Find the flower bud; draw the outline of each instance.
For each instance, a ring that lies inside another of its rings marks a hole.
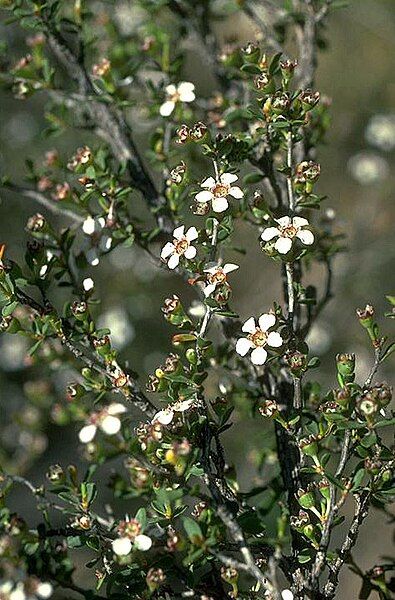
[[[372,305],[367,304],[364,309],[357,309],[356,312],[358,318],[360,323],[363,327],[367,329],[371,328],[374,322],[373,320],[374,314],[374,309]]]
[[[380,384],[382,385],[378,385],[373,388],[375,390],[377,399],[378,399],[379,403],[382,408],[386,406],[391,402],[392,396],[392,387],[384,383]]]
[[[383,464],[380,460],[376,459],[367,457],[364,462],[364,466],[367,471],[372,475],[377,475],[382,467],[384,465]]]
[[[180,145],[185,144],[190,138],[191,129],[185,124],[182,124],[180,128],[177,129],[176,134],[177,136],[176,143]]]
[[[246,46],[242,48],[242,54],[246,62],[256,64],[258,63],[261,55],[260,47],[250,41]]]
[[[304,490],[301,488],[297,491],[297,495],[298,503],[303,507],[301,508],[309,509],[315,506],[315,500],[314,493],[310,490]]]
[[[93,345],[95,349],[99,355],[105,358],[111,350],[111,343],[110,339],[108,335],[106,335],[101,338],[95,339],[93,339]]]
[[[299,376],[306,370],[307,366],[307,359],[306,355],[296,350],[297,351],[289,351],[285,354],[284,358],[286,362],[289,366],[292,373]]]
[[[294,72],[295,69],[299,61],[295,60],[290,60],[288,59],[284,61],[280,61],[280,67],[283,80],[283,87],[287,87],[293,76]]]
[[[106,58],[102,58],[100,62],[92,66],[92,75],[95,77],[101,78],[106,76],[110,71],[111,67],[111,62]]]
[[[82,397],[85,393],[85,389],[81,384],[77,383],[72,383],[67,386],[66,391],[66,400],[70,401],[74,401],[77,400]]]
[[[377,413],[380,407],[377,399],[374,394],[369,391],[364,394],[357,400],[356,407],[359,413],[364,416],[369,422],[373,416]]]
[[[279,115],[283,115],[281,114],[287,113],[291,105],[291,100],[289,94],[282,92],[276,92],[272,98],[271,103],[271,110],[274,114]]]
[[[149,589],[151,593],[155,592],[165,581],[166,577],[163,570],[161,568],[155,569],[157,568],[150,568],[146,576],[146,582]]]
[[[278,405],[276,401],[271,399],[268,399],[261,404],[259,408],[259,411],[263,417],[272,417],[276,415],[279,411]]]
[[[298,444],[301,451],[304,454],[311,457],[317,456],[318,450],[317,436],[312,435],[308,437],[300,439]]]
[[[181,161],[181,163],[175,167],[170,171],[170,178],[171,182],[177,185],[181,184],[184,178],[184,177],[186,170],[186,165],[184,161]]]
[[[331,499],[330,498],[330,484],[328,480],[324,477],[320,481],[317,486],[319,491],[323,497],[327,500]]]
[[[67,182],[63,182],[56,185],[55,191],[52,195],[53,199],[57,201],[62,201],[68,198],[71,192],[71,190],[70,186]]]
[[[30,232],[34,233],[43,232],[45,229],[47,224],[45,219],[40,213],[36,213],[36,214],[30,217],[27,222],[26,229]]]
[[[78,320],[85,320],[88,314],[88,306],[86,302],[82,301],[75,301],[71,306],[71,311],[74,317]]]
[[[206,136],[208,129],[206,125],[202,122],[199,122],[195,123],[190,131],[190,136],[192,141],[200,141]]]
[[[64,480],[65,476],[64,472],[62,468],[59,464],[55,464],[50,466],[48,471],[46,475],[47,479],[53,483],[58,483]]]
[[[300,94],[299,99],[300,100],[305,111],[309,111],[310,110],[319,102],[320,99],[320,95],[319,91],[315,92],[309,89],[307,89]]]
[[[257,75],[254,79],[254,85],[257,90],[262,91],[273,91],[269,88],[273,87],[271,85],[272,81],[270,76],[266,73],[261,73],[263,74]]]
[[[313,161],[303,161],[297,165],[295,169],[295,184],[300,187],[300,184],[304,184],[307,193],[311,193],[312,189],[312,184],[317,181],[320,175],[321,169],[320,165]]]
[[[349,390],[348,388],[343,388],[339,390],[333,390],[333,395],[335,400],[338,405],[344,409],[347,409],[349,405],[351,399],[350,395]]]
[[[302,531],[305,526],[310,523],[310,519],[309,515],[306,511],[300,510],[298,514],[298,516],[292,515],[290,518],[290,523],[291,527],[299,531]]]
[[[210,211],[210,204],[208,201],[207,203],[203,202],[199,202],[195,201],[190,207],[191,210],[193,214],[199,216],[203,216],[207,215]]]
[[[191,348],[188,348],[186,351],[186,357],[189,363],[190,363],[196,366],[198,359],[195,349]]]

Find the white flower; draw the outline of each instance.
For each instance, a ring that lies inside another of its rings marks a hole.
[[[274,314],[270,313],[264,313],[258,318],[258,326],[253,317],[249,318],[242,327],[242,331],[250,334],[246,337],[240,338],[236,344],[236,352],[244,357],[251,349],[251,362],[256,365],[261,365],[265,363],[267,356],[267,352],[265,348],[267,345],[274,348],[278,348],[283,344],[283,340],[281,336],[278,332],[274,331],[268,333],[268,330],[274,326],[276,322],[276,318]]]
[[[100,233],[105,226],[105,219],[102,217],[97,217],[93,218],[90,214],[84,221],[82,225],[82,229],[85,234],[90,236],[96,233]]]
[[[190,227],[184,234],[185,226],[180,226],[173,231],[173,242],[166,243],[161,252],[161,258],[167,261],[168,266],[170,269],[174,269],[179,265],[180,257],[184,255],[186,259],[193,259],[196,255],[197,251],[195,247],[190,243],[198,237],[198,233],[195,227]]]
[[[395,114],[377,114],[371,118],[368,124],[365,135],[368,142],[373,145],[384,151],[392,151],[395,147]]]
[[[23,583],[19,583],[15,589],[11,592],[9,594],[9,600],[26,600],[27,597],[25,593]]]
[[[293,600],[294,598],[294,596],[291,590],[287,589],[286,589],[281,592],[281,594],[282,600]]]
[[[193,83],[189,82],[182,82],[177,85],[172,84],[168,85],[165,89],[166,95],[166,101],[161,105],[160,110],[160,114],[165,117],[170,116],[174,110],[177,102],[185,102],[189,103],[195,100],[195,92],[194,94],[195,87]]]
[[[348,163],[348,167],[352,175],[357,182],[362,185],[368,185],[378,183],[389,175],[389,164],[384,158],[377,154],[370,152],[362,152],[351,157]]]
[[[121,422],[117,415],[125,413],[127,409],[121,403],[113,403],[98,413],[91,414],[91,423],[82,428],[79,433],[79,438],[82,443],[86,444],[91,442],[94,438],[97,432],[98,427],[105,433],[108,435],[114,435],[118,433],[121,427]]]
[[[205,296],[206,297],[210,296],[215,290],[218,285],[225,284],[227,283],[227,274],[238,269],[239,267],[237,264],[228,263],[223,266],[224,267],[218,266],[211,267],[203,270],[207,275],[207,280],[208,282],[203,291]]]
[[[275,249],[281,254],[286,254],[290,251],[294,239],[297,238],[305,245],[310,245],[314,243],[314,234],[309,230],[303,228],[309,225],[309,223],[307,219],[300,217],[293,217],[285,216],[278,219],[275,219],[279,226],[266,228],[261,235],[261,239],[266,242],[278,236],[278,238],[275,244]]]
[[[40,582],[36,590],[36,593],[40,598],[47,599],[51,597],[53,593],[53,587],[51,583],[47,582]]]
[[[112,548],[114,553],[118,556],[125,556],[129,554],[132,548],[132,543],[130,539],[126,537],[122,537],[124,538],[119,538],[114,540],[112,543]]]
[[[52,252],[49,250],[47,250],[46,253],[46,264],[45,264],[40,268],[39,275],[41,278],[45,278],[49,268],[49,264],[54,256],[53,252]]]
[[[83,290],[84,288],[85,292],[91,291],[94,287],[94,282],[92,278],[85,278],[83,281],[82,286],[83,284]]]
[[[151,548],[152,544],[152,540],[149,536],[142,534],[140,534],[135,537],[134,542],[134,547],[138,550],[143,551],[147,551]]]
[[[216,181],[213,177],[209,177],[201,183],[201,187],[205,189],[197,194],[194,199],[198,202],[204,203],[211,202],[213,211],[217,213],[225,212],[229,205],[227,198],[228,195],[240,200],[244,194],[242,190],[237,186],[231,186],[238,179],[237,175],[230,173],[224,173],[219,177],[219,181]]]
[[[169,405],[164,409],[158,412],[152,419],[152,423],[158,422],[163,425],[167,425],[171,423],[174,417],[176,412],[184,412],[188,410],[194,404],[195,400],[193,399],[187,399],[189,400],[179,401]]]
[[[104,217],[93,217],[89,215],[83,222],[82,227],[83,232],[90,238],[84,250],[87,261],[93,266],[97,266],[99,263],[99,255],[109,250],[112,245],[112,238],[103,232],[106,225]]]

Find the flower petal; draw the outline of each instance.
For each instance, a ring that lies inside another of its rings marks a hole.
[[[112,545],[112,549],[114,553],[118,556],[125,556],[129,554],[132,548],[132,543],[130,539],[126,537],[122,538],[120,538],[113,540]]]
[[[85,254],[88,263],[92,266],[97,266],[99,263],[99,256],[96,248],[90,248]]]
[[[198,238],[198,232],[196,228],[197,227],[190,227],[187,231],[185,235],[188,241],[192,241]]]
[[[256,329],[257,329],[254,317],[250,317],[243,325],[242,327],[242,331],[248,333],[255,333]]]
[[[173,112],[175,107],[175,103],[170,100],[165,102],[160,106],[160,115],[165,117],[170,116],[172,112]]]
[[[37,587],[36,590],[36,594],[41,598],[45,600],[51,597],[53,593],[53,587],[51,583],[47,582],[40,582]]]
[[[192,91],[184,91],[180,93],[180,100],[183,102],[191,102],[195,100],[196,96],[194,92]]]
[[[273,227],[268,227],[263,231],[261,235],[261,239],[264,241],[268,241],[274,238],[275,237],[280,235],[280,231],[277,228]]]
[[[95,231],[95,220],[92,216],[88,216],[84,221],[82,225],[82,229],[85,234],[88,235],[92,235]]]
[[[212,207],[214,212],[219,213],[223,212],[228,209],[229,204],[227,200],[228,199],[221,197],[223,198],[213,198],[212,201]]]
[[[216,285],[214,284],[208,284],[204,289],[203,291],[204,295],[206,298],[212,294],[215,290],[216,289]]]
[[[193,246],[189,246],[184,253],[185,258],[189,260],[194,258],[196,256],[197,252],[196,248]]]
[[[147,551],[151,548],[152,544],[152,540],[149,536],[142,534],[140,534],[135,537],[134,542],[134,547],[139,550],[142,551]]]
[[[234,187],[231,187],[228,194],[237,199],[239,199],[243,198],[244,194],[240,187],[236,186],[232,186]]]
[[[242,356],[245,356],[252,347],[253,349],[253,343],[247,338],[239,338],[237,341],[236,346],[235,348],[237,353]]]
[[[236,181],[237,181],[238,177],[236,174],[230,173],[223,173],[220,177],[221,184],[222,183],[226,185],[230,185]]]
[[[276,321],[276,316],[272,313],[264,313],[259,317],[258,321],[260,329],[265,332],[274,325]]]
[[[168,265],[169,269],[173,270],[178,267],[180,260],[180,256],[176,253],[175,253],[171,255],[168,261]]]
[[[292,246],[292,241],[290,238],[284,237],[279,237],[275,244],[275,249],[281,254],[287,254],[290,250]]]
[[[211,201],[213,198],[213,193],[207,190],[206,191],[202,191],[200,192],[195,195],[195,199],[197,202],[201,202],[205,203]]]
[[[278,332],[272,331],[274,332],[270,332],[266,340],[268,345],[276,348],[282,346],[283,342],[283,338],[281,336]]]
[[[256,365],[263,365],[265,362],[267,357],[267,353],[265,349],[261,347],[258,347],[253,350],[251,354],[251,362]]]
[[[240,268],[239,267],[237,264],[229,263],[228,263],[224,265],[223,269],[222,269],[225,274],[232,272]]]
[[[213,274],[218,272],[221,268],[219,265],[214,265],[214,266],[203,269],[204,272],[207,273]]]
[[[275,219],[276,222],[280,224],[281,227],[286,227],[290,225],[291,223],[291,218],[288,216],[284,216],[278,219]]]
[[[112,239],[110,236],[104,235],[103,235],[100,240],[99,245],[100,250],[103,252],[107,251],[111,248],[112,244]]]
[[[184,225],[177,227],[173,232],[173,237],[178,240],[184,237],[185,226]]]
[[[91,424],[85,426],[80,430],[79,434],[79,438],[81,442],[86,444],[87,443],[91,442],[94,438],[96,434],[97,429],[96,425]]]
[[[185,92],[192,92],[195,90],[195,86],[192,82],[182,81],[184,82],[180,82],[177,87],[177,91],[179,94],[183,94]]]
[[[177,93],[177,89],[175,85],[174,84],[170,84],[166,86],[165,89],[166,94],[171,95],[173,95]]]
[[[161,258],[165,260],[166,259],[172,254],[174,253],[175,249],[175,247],[173,243],[169,242],[168,241],[162,249],[161,254]]]
[[[312,245],[314,242],[314,237],[313,233],[309,230],[305,229],[306,230],[301,230],[297,232],[296,237],[297,237],[301,240],[303,244],[308,245]]]
[[[121,427],[121,422],[119,418],[115,416],[111,415],[107,415],[100,423],[100,427],[105,434],[110,435],[114,435],[118,433]]]
[[[107,409],[107,413],[111,415],[123,414],[123,413],[127,412],[127,408],[122,404],[113,402],[115,403],[110,404]]]
[[[180,401],[178,401],[171,405],[173,410],[176,412],[184,412],[188,410],[194,404],[195,400],[196,399],[191,398],[186,400]]]
[[[297,216],[292,219],[292,223],[295,228],[299,228],[305,226],[309,224],[308,220],[302,217]]]
[[[174,412],[169,409],[165,409],[160,411],[153,417],[152,422],[153,422],[157,421],[163,425],[167,425],[170,424],[174,417]]]
[[[201,183],[201,187],[207,188],[211,188],[215,186],[216,182],[214,178],[213,177],[209,177]]]

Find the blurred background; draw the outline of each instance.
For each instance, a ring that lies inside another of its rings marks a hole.
[[[324,385],[334,386],[334,355],[338,352],[356,352],[359,377],[366,375],[372,360],[365,335],[355,319],[355,308],[372,302],[380,316],[389,308],[385,294],[395,294],[394,243],[395,205],[394,201],[395,107],[395,4],[393,0],[354,0],[347,8],[337,11],[330,17],[327,30],[328,50],[320,55],[316,89],[332,100],[332,123],[326,145],[320,148],[319,159],[323,169],[318,191],[328,196],[324,207],[336,211],[336,231],[347,234],[347,251],[334,259],[334,298],[313,328],[308,341],[314,354],[320,356],[323,366],[316,378]],[[144,384],[148,375],[170,350],[171,329],[161,317],[160,307],[168,294],[177,293],[188,304],[191,294],[186,285],[174,275],[156,269],[138,248],[116,250],[91,270],[101,302],[97,309],[97,318],[102,326],[111,328],[114,344]],[[75,428],[61,429],[45,419],[39,408],[27,402],[37,391],[37,385],[44,386],[47,408],[61,396],[70,378],[70,372],[59,370],[46,384],[26,363],[26,346],[20,337],[3,334],[0,338],[0,463],[11,469],[23,471],[36,483],[41,482],[49,465],[56,461],[63,465],[80,460]],[[45,126],[42,95],[21,102],[0,90],[0,175],[7,174],[17,181],[23,181],[25,159],[42,160],[46,150],[54,147],[67,156],[91,140],[80,130],[54,140],[46,140],[39,134]],[[258,244],[248,244],[247,256],[228,254],[241,268],[232,279],[234,309],[244,318],[264,310],[280,297],[281,290],[277,269],[260,253]],[[0,193],[0,242],[7,243],[7,255],[17,261],[23,257],[27,236],[24,230],[27,218],[39,208],[30,201],[13,194]],[[262,423],[254,423],[244,415],[238,421],[226,447],[241,475],[241,484],[244,489],[255,479],[254,454],[262,443]],[[354,557],[363,569],[373,566],[375,559],[389,554],[392,545],[391,532],[384,517],[376,512],[363,527],[359,547]],[[207,82],[199,53],[192,44],[187,48],[190,55],[185,79],[195,82],[198,93],[207,94]],[[219,39],[224,42],[228,36],[242,43],[249,40],[250,23],[232,17],[218,28]],[[0,27],[0,38],[6,39],[16,60],[25,53],[25,32],[2,23]],[[357,598],[355,577],[344,573],[338,598]],[[16,499],[24,515],[35,519],[31,499],[22,495]],[[249,238],[248,226],[240,226],[239,245],[245,244]],[[114,5],[126,15],[132,4],[121,0]],[[317,283],[323,275],[318,268],[305,278]],[[381,377],[391,382],[390,362]],[[136,135],[144,137],[143,125]],[[386,322],[389,334],[391,321]]]

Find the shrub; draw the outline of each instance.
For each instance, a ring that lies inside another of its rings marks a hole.
[[[2,0],[13,22],[28,30],[29,53],[1,75],[5,84],[20,100],[36,94],[47,101],[48,134],[58,135],[73,127],[83,128],[90,141],[65,161],[56,150],[49,151],[42,165],[28,161],[27,188],[3,176],[2,186],[43,206],[26,224],[31,237],[23,264],[17,264],[2,245],[0,271],[1,331],[28,339],[30,360],[49,376],[62,366],[73,370],[74,380],[49,412],[57,425],[79,424],[78,444],[84,448],[86,471],[54,464],[40,487],[6,469],[1,475],[1,599],[48,598],[55,588],[70,590],[87,599],[102,598],[273,598],[335,598],[340,571],[346,563],[362,578],[362,599],[377,591],[381,598],[391,598],[390,566],[382,563],[365,573],[349,558],[371,505],[385,511],[392,497],[393,454],[382,431],[395,423],[389,408],[391,388],[375,380],[378,369],[394,348],[380,328],[372,305],[356,311],[372,350],[372,366],[366,381],[356,379],[354,353],[338,353],[335,363],[336,386],[325,391],[310,377],[321,361],[309,351],[306,336],[332,296],[332,260],[343,248],[343,238],[334,232],[332,215],[320,209],[324,198],[315,190],[321,168],[316,154],[329,126],[329,103],[313,88],[317,49],[322,44],[327,15],[337,3],[327,0],[286,2],[283,10],[264,2],[260,13],[254,2],[141,0],[127,13],[128,3],[109,2]],[[190,286],[200,303],[192,310],[174,293],[163,303],[163,316],[174,329],[171,352],[145,385],[121,361],[108,329],[99,328],[95,319],[98,297],[89,268],[118,247],[139,246],[159,268],[171,270]],[[244,223],[250,233],[249,245],[262,248],[261,267],[275,261],[284,295],[252,316],[235,314],[231,283],[244,272],[226,256],[234,249],[234,232]],[[231,428],[234,408],[241,408],[268,429],[258,462],[266,484],[242,492],[226,456],[222,435]],[[230,11],[245,13],[260,31],[264,42],[228,47],[221,55],[211,26]],[[199,95],[193,83],[182,80],[186,38],[196,35],[220,93],[208,100]],[[43,518],[34,528],[14,512],[10,496],[15,485],[26,486]],[[109,483],[118,507],[101,510],[101,470],[115,458],[122,459]],[[76,550],[90,550],[86,568],[95,572],[96,584],[85,589],[74,583],[73,572],[80,559]],[[304,273],[317,262],[327,271],[322,290],[304,283]],[[134,122],[143,118],[150,125],[149,150],[134,138]],[[34,403],[49,396],[45,381],[29,390]],[[298,61],[288,58],[286,41],[296,35]],[[339,548],[331,542],[334,527],[341,529]],[[351,521],[345,520],[344,504],[355,506]],[[218,382],[219,394],[214,394],[210,379]]]

